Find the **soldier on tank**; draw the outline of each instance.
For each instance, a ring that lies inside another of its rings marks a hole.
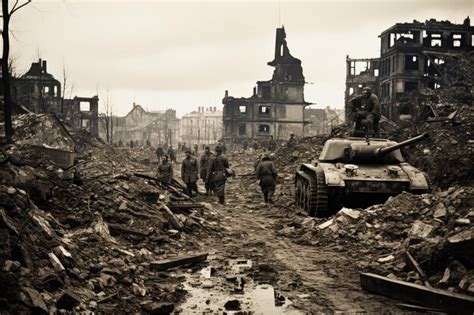
[[[362,90],[362,95],[358,95],[349,101],[349,106],[353,122],[355,122],[355,129],[358,130],[365,128],[365,132],[370,135],[378,136],[379,132],[379,122],[381,117],[380,110],[380,103],[378,97],[373,93],[369,87],[364,87]]]
[[[223,147],[219,145],[215,147],[216,156],[210,160],[209,166],[208,168],[206,181],[210,184],[210,187],[218,198],[220,204],[225,204],[225,185],[227,178],[227,174],[226,170],[229,169],[229,163],[227,158],[223,154]]]

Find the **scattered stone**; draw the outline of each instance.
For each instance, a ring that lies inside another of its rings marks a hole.
[[[73,292],[69,290],[65,290],[61,295],[56,302],[56,307],[59,309],[63,309],[71,311],[72,309],[81,303],[81,301],[79,297]]]
[[[224,308],[229,311],[239,311],[241,308],[241,304],[239,300],[229,300],[224,304]]]

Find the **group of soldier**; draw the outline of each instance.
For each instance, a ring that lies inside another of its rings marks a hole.
[[[181,167],[181,178],[186,186],[186,194],[191,197],[195,196],[199,194],[197,184],[199,178],[203,181],[206,191],[206,195],[216,195],[220,204],[225,204],[225,185],[228,177],[235,175],[230,168],[228,159],[223,153],[223,146],[219,144],[215,147],[215,153],[212,153],[210,147],[206,146],[198,162],[197,154],[188,149],[185,150],[185,157],[182,162]],[[264,153],[262,157],[255,163],[255,173],[262,191],[265,203],[273,203],[278,174],[273,161],[274,154]],[[159,159],[158,174],[158,180],[166,184],[173,184],[173,163],[169,161],[169,158],[167,154],[157,155]]]
[[[218,202],[225,205],[225,185],[227,178],[232,175],[229,165],[228,159],[223,154],[223,146],[219,144],[215,147],[215,154],[212,153],[209,146],[205,146],[204,152],[201,156],[199,162],[196,156],[198,151],[196,149],[194,152],[187,148],[184,150],[185,156],[181,165],[181,178],[186,186],[186,194],[191,197],[199,194],[197,186],[197,182],[200,177],[203,181],[206,189],[207,196],[213,194],[218,197]],[[168,159],[167,155],[160,156],[160,163],[158,167],[158,180],[171,185],[173,181],[173,165]]]

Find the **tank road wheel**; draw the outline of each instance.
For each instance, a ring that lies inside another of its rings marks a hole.
[[[302,204],[302,183],[300,178],[297,174],[297,177],[295,185],[295,202],[297,206],[301,206]]]
[[[325,182],[325,178],[324,171],[320,167],[316,167],[316,173],[315,184],[312,188],[312,193],[314,208],[314,215],[317,217],[328,217],[331,213],[329,206],[328,193],[328,187]]]

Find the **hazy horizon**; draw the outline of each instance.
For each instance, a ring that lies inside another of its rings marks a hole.
[[[396,23],[422,21],[433,18],[461,24],[468,15],[472,17],[474,1],[300,1],[266,1],[254,2],[232,1],[172,1],[33,1],[12,17],[11,53],[20,74],[26,72],[32,63],[40,58],[48,61],[48,72],[62,83],[63,63],[66,68],[68,81],[73,83],[74,89],[71,96],[93,96],[98,89],[102,111],[107,89],[116,114],[125,115],[135,102],[150,110],[176,109],[179,116],[197,109],[198,106],[221,108],[225,89],[233,97],[249,97],[257,80],[270,80],[273,68],[267,65],[274,53],[275,29],[283,23],[286,29],[288,46],[292,55],[301,60],[306,81],[312,83],[305,86],[305,101],[316,103],[315,108],[330,107],[343,108],[346,54],[354,58],[379,57],[379,34]]]

